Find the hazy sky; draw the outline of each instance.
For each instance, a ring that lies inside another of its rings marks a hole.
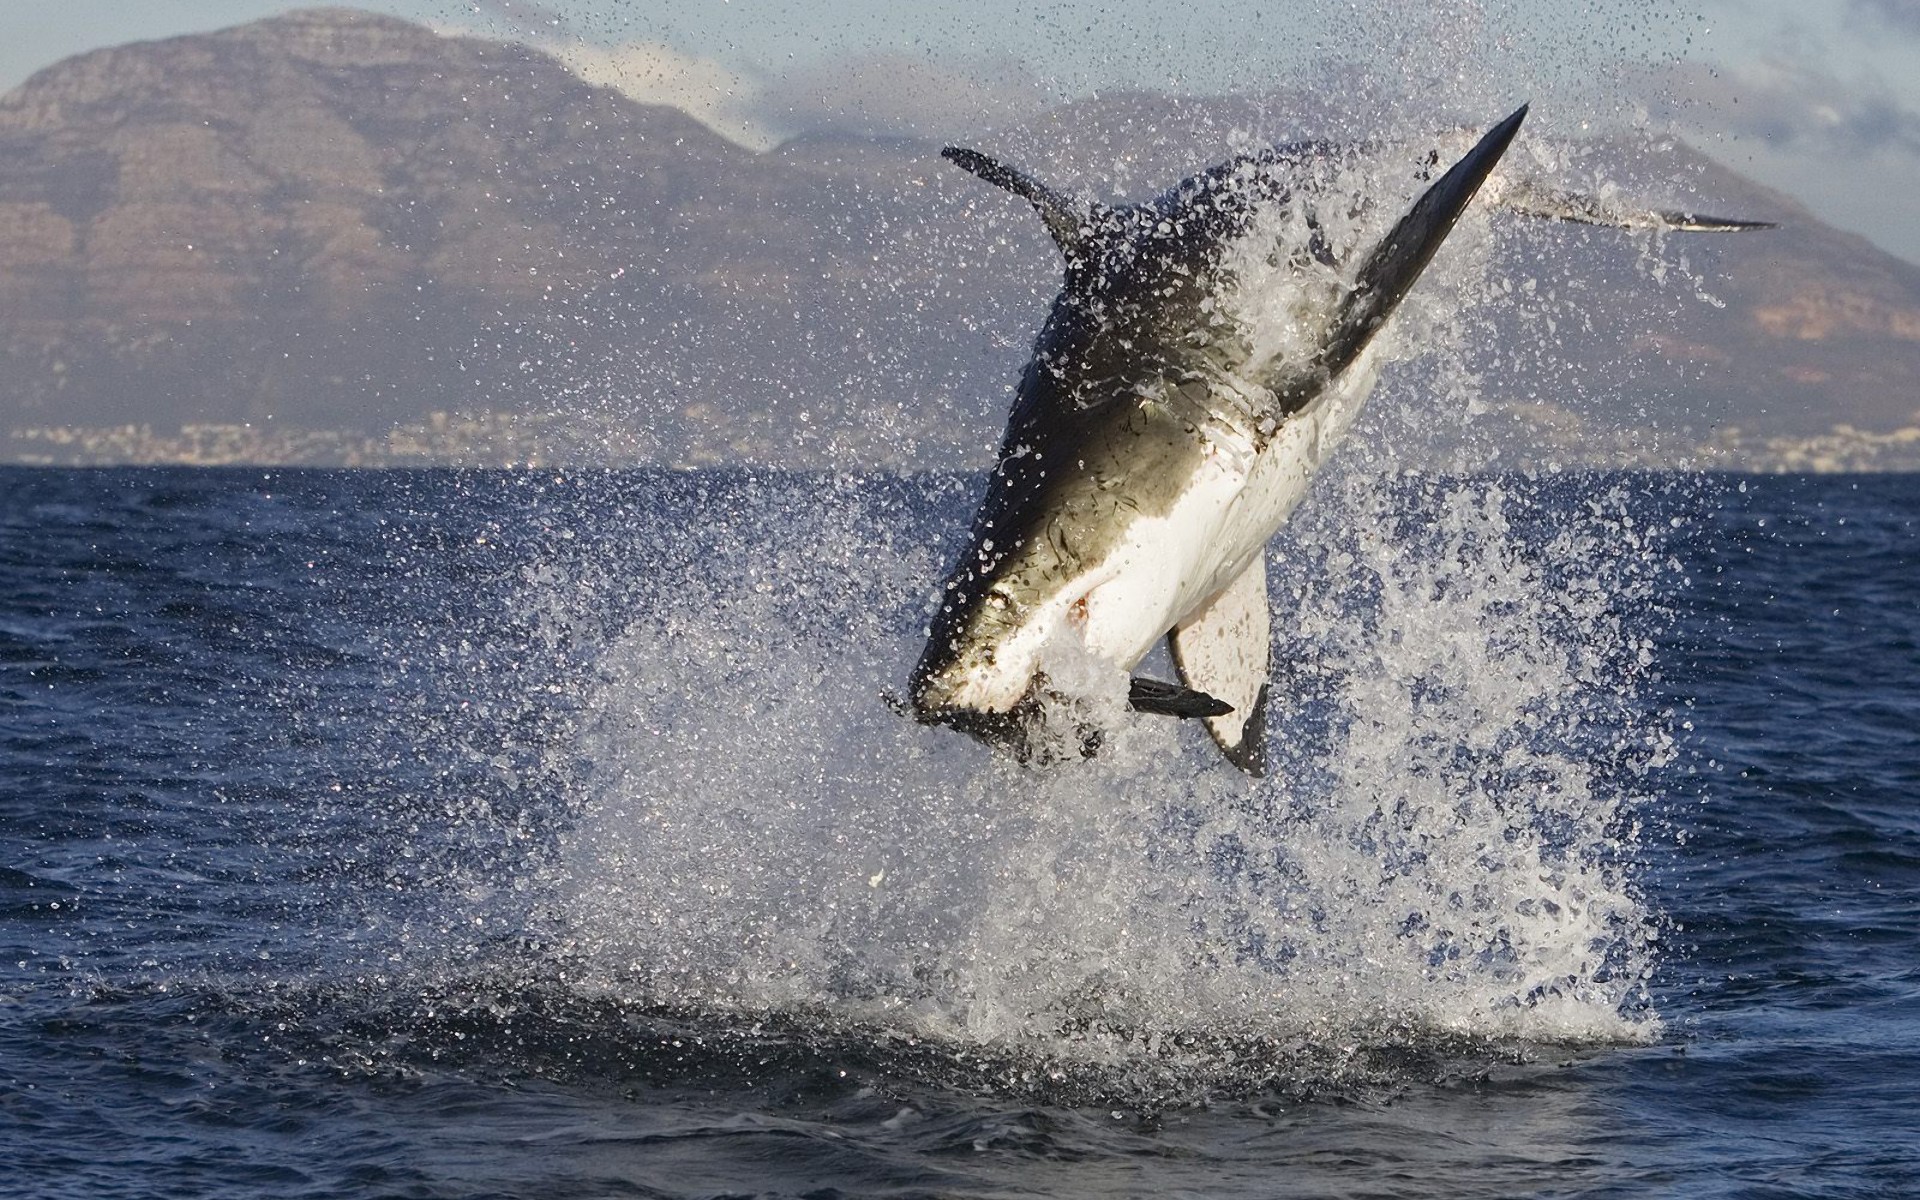
[[[1671,127],[1721,161],[1799,198],[1824,218],[1920,263],[1920,0],[1319,0],[1189,0],[1181,5],[1111,0],[975,0],[963,5],[902,4],[894,0],[362,0],[359,6],[437,25],[541,41],[586,74],[649,99],[678,103],[740,140],[763,144],[800,129],[831,123],[943,136],[994,124],[1095,89],[1150,87],[1186,93],[1245,90],[1310,79],[1402,103],[1435,104],[1459,118],[1530,98],[1538,125],[1622,120]],[[221,27],[301,6],[281,0],[0,0],[0,89],[67,55],[104,45]]]

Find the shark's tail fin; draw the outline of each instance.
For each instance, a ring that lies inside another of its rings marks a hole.
[[[942,156],[986,181],[1029,201],[1038,213],[1052,237],[1069,258],[1076,257],[1099,211],[1098,205],[1067,196],[980,152],[966,148],[950,146],[942,149]]]

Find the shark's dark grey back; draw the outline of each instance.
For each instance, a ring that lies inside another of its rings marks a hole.
[[[1082,406],[1090,401],[1065,379],[1054,379],[1069,395],[1054,397],[1047,372],[1058,358],[1098,340],[1101,331],[1075,329],[1091,321],[1110,321],[1116,341],[1140,344],[1126,324],[1142,316],[1130,302],[1137,295],[1160,298],[1168,310],[1181,310],[1187,298],[1176,293],[1205,283],[1205,270],[1226,243],[1243,233],[1261,207],[1286,200],[1292,173],[1340,151],[1329,144],[1304,143],[1234,158],[1187,178],[1148,203],[1115,209],[1071,197],[975,151],[949,147],[942,154],[968,170],[1032,203],[1065,256],[1064,287],[1040,336],[1010,424],[1010,431],[1038,416],[1036,409],[1058,400]],[[1495,127],[1431,186],[1361,262],[1317,353],[1265,382],[1277,393],[1279,416],[1299,410],[1354,361],[1412,287],[1513,140],[1528,111],[1524,105]],[[1327,246],[1311,241],[1300,250],[1331,266]],[[1319,237],[1318,226],[1308,219],[1312,238]]]

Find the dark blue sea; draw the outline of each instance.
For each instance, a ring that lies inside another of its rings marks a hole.
[[[22,1197],[1517,1197],[1890,1197],[1920,1190],[1920,476],[1369,475],[1357,464],[1325,479],[1271,552],[1276,637],[1275,772],[1256,784],[1220,761],[1196,728],[1119,710],[1120,682],[1089,672],[1086,703],[1115,724],[1099,758],[1033,770],[893,713],[937,582],[975,500],[978,479],[787,474],[5,469],[0,486],[0,1194]]]

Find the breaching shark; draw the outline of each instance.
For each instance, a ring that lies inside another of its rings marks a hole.
[[[1528,112],[1525,105],[1481,137],[1372,245],[1341,245],[1366,203],[1325,167],[1342,153],[1328,143],[1304,143],[1237,157],[1191,177],[1149,202],[1116,208],[1072,198],[974,150],[947,147],[944,158],[1032,203],[1065,258],[1065,283],[1036,339],[971,536],[945,583],[910,688],[917,720],[956,727],[1025,759],[1095,751],[1101,732],[1065,717],[1046,665],[1061,639],[1129,673],[1164,635],[1181,684],[1133,678],[1129,700],[1134,709],[1200,719],[1229,760],[1250,774],[1264,774],[1271,643],[1264,550],[1372,389],[1380,367],[1374,340],[1510,146]],[[1516,183],[1499,196],[1503,206],[1528,214],[1621,227],[1732,230],[1764,224],[1630,209],[1597,199]],[[1246,317],[1252,306],[1271,301],[1276,271],[1288,309],[1277,341]],[[1418,161],[1423,182],[1441,160],[1437,151]]]

